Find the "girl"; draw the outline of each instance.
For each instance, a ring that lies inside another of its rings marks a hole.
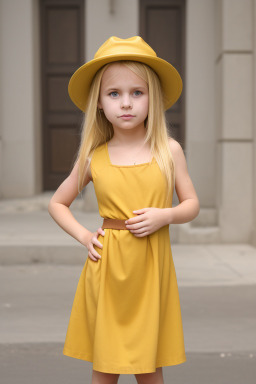
[[[139,384],[163,384],[162,367],[186,362],[179,296],[169,237],[169,224],[189,222],[199,214],[199,202],[187,169],[186,162],[181,146],[167,134],[164,111],[176,102],[182,90],[182,82],[178,73],[171,64],[159,58],[156,54],[139,36],[127,39],[110,38],[98,50],[93,60],[85,64],[74,73],[69,84],[69,94],[72,100],[86,115],[79,152],[73,169],[68,177],[59,187],[49,203],[49,213],[62,228],[88,249],[88,255],[78,283],[69,322],[63,353],[68,356],[93,362],[92,384],[117,383],[120,374],[134,374]],[[77,222],[69,209],[70,204],[91,180],[94,184],[100,215],[104,220],[102,226],[92,233]],[[174,184],[180,203],[177,207],[171,208]]]

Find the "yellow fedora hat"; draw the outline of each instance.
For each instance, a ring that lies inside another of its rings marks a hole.
[[[77,107],[83,111],[85,111],[91,83],[97,71],[106,64],[116,61],[127,60],[137,61],[148,65],[156,72],[160,79],[164,95],[164,103],[165,109],[170,108],[178,99],[182,91],[182,80],[177,70],[168,62],[158,57],[153,49],[139,36],[135,36],[130,38],[124,39],[112,36],[99,48],[94,57],[94,59],[86,63],[76,70],[69,82],[68,90],[70,98]]]

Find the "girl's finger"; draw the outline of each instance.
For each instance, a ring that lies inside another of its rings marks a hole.
[[[93,244],[99,248],[101,248],[102,250],[103,246],[98,240],[95,240],[95,242]]]
[[[145,225],[144,227],[136,229],[131,229],[130,232],[134,234],[140,234],[146,232],[146,230]]]
[[[133,211],[133,213],[138,214],[144,213],[150,208],[144,208],[142,209],[141,209]]]
[[[96,237],[93,237],[91,240],[92,245],[95,245],[100,248],[103,248],[103,246]]]
[[[91,260],[96,261],[98,261],[98,259],[93,256],[92,255],[90,251],[88,252],[88,256],[89,256]]]
[[[143,217],[137,216],[139,217],[134,217],[126,220],[125,224],[128,225],[132,225],[140,223],[143,221]]]
[[[146,231],[147,232],[145,232],[138,234],[134,233],[133,235],[136,237],[144,237],[150,234],[150,233]]]
[[[100,227],[99,229],[98,227],[97,233],[98,233],[104,236],[105,235],[105,231]]]
[[[90,244],[90,246],[89,250],[93,256],[98,257],[96,258],[101,258],[101,257],[98,252],[97,252],[93,246],[93,244]]]
[[[97,251],[93,248],[92,247],[91,253],[93,256],[99,259],[101,258],[101,257]]]
[[[142,228],[142,226],[145,227],[145,223],[142,221],[140,221],[140,222],[132,224],[128,224],[126,225],[127,229],[132,229],[134,230]]]

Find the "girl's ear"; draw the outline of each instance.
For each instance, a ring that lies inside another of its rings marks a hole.
[[[100,109],[102,109],[102,104],[101,106],[100,100],[98,100],[97,107]]]

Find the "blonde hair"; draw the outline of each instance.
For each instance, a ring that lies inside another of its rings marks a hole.
[[[175,177],[175,171],[174,162],[171,153],[168,140],[169,136],[164,111],[164,97],[159,79],[156,73],[148,66],[142,63],[133,61],[119,61],[120,64],[124,65],[134,72],[138,76],[142,78],[148,85],[149,93],[149,107],[148,116],[146,120],[146,130],[145,143],[149,142],[152,156],[154,156],[161,170],[165,177],[167,192],[166,203],[172,195]],[[92,82],[85,113],[85,119],[83,125],[81,141],[76,160],[79,161],[79,170],[78,191],[81,192],[86,172],[87,172],[94,150],[99,146],[112,138],[114,134],[112,124],[106,118],[104,113],[100,113],[97,106],[98,102],[101,80],[104,72],[111,64],[110,62],[100,69],[96,74]]]

